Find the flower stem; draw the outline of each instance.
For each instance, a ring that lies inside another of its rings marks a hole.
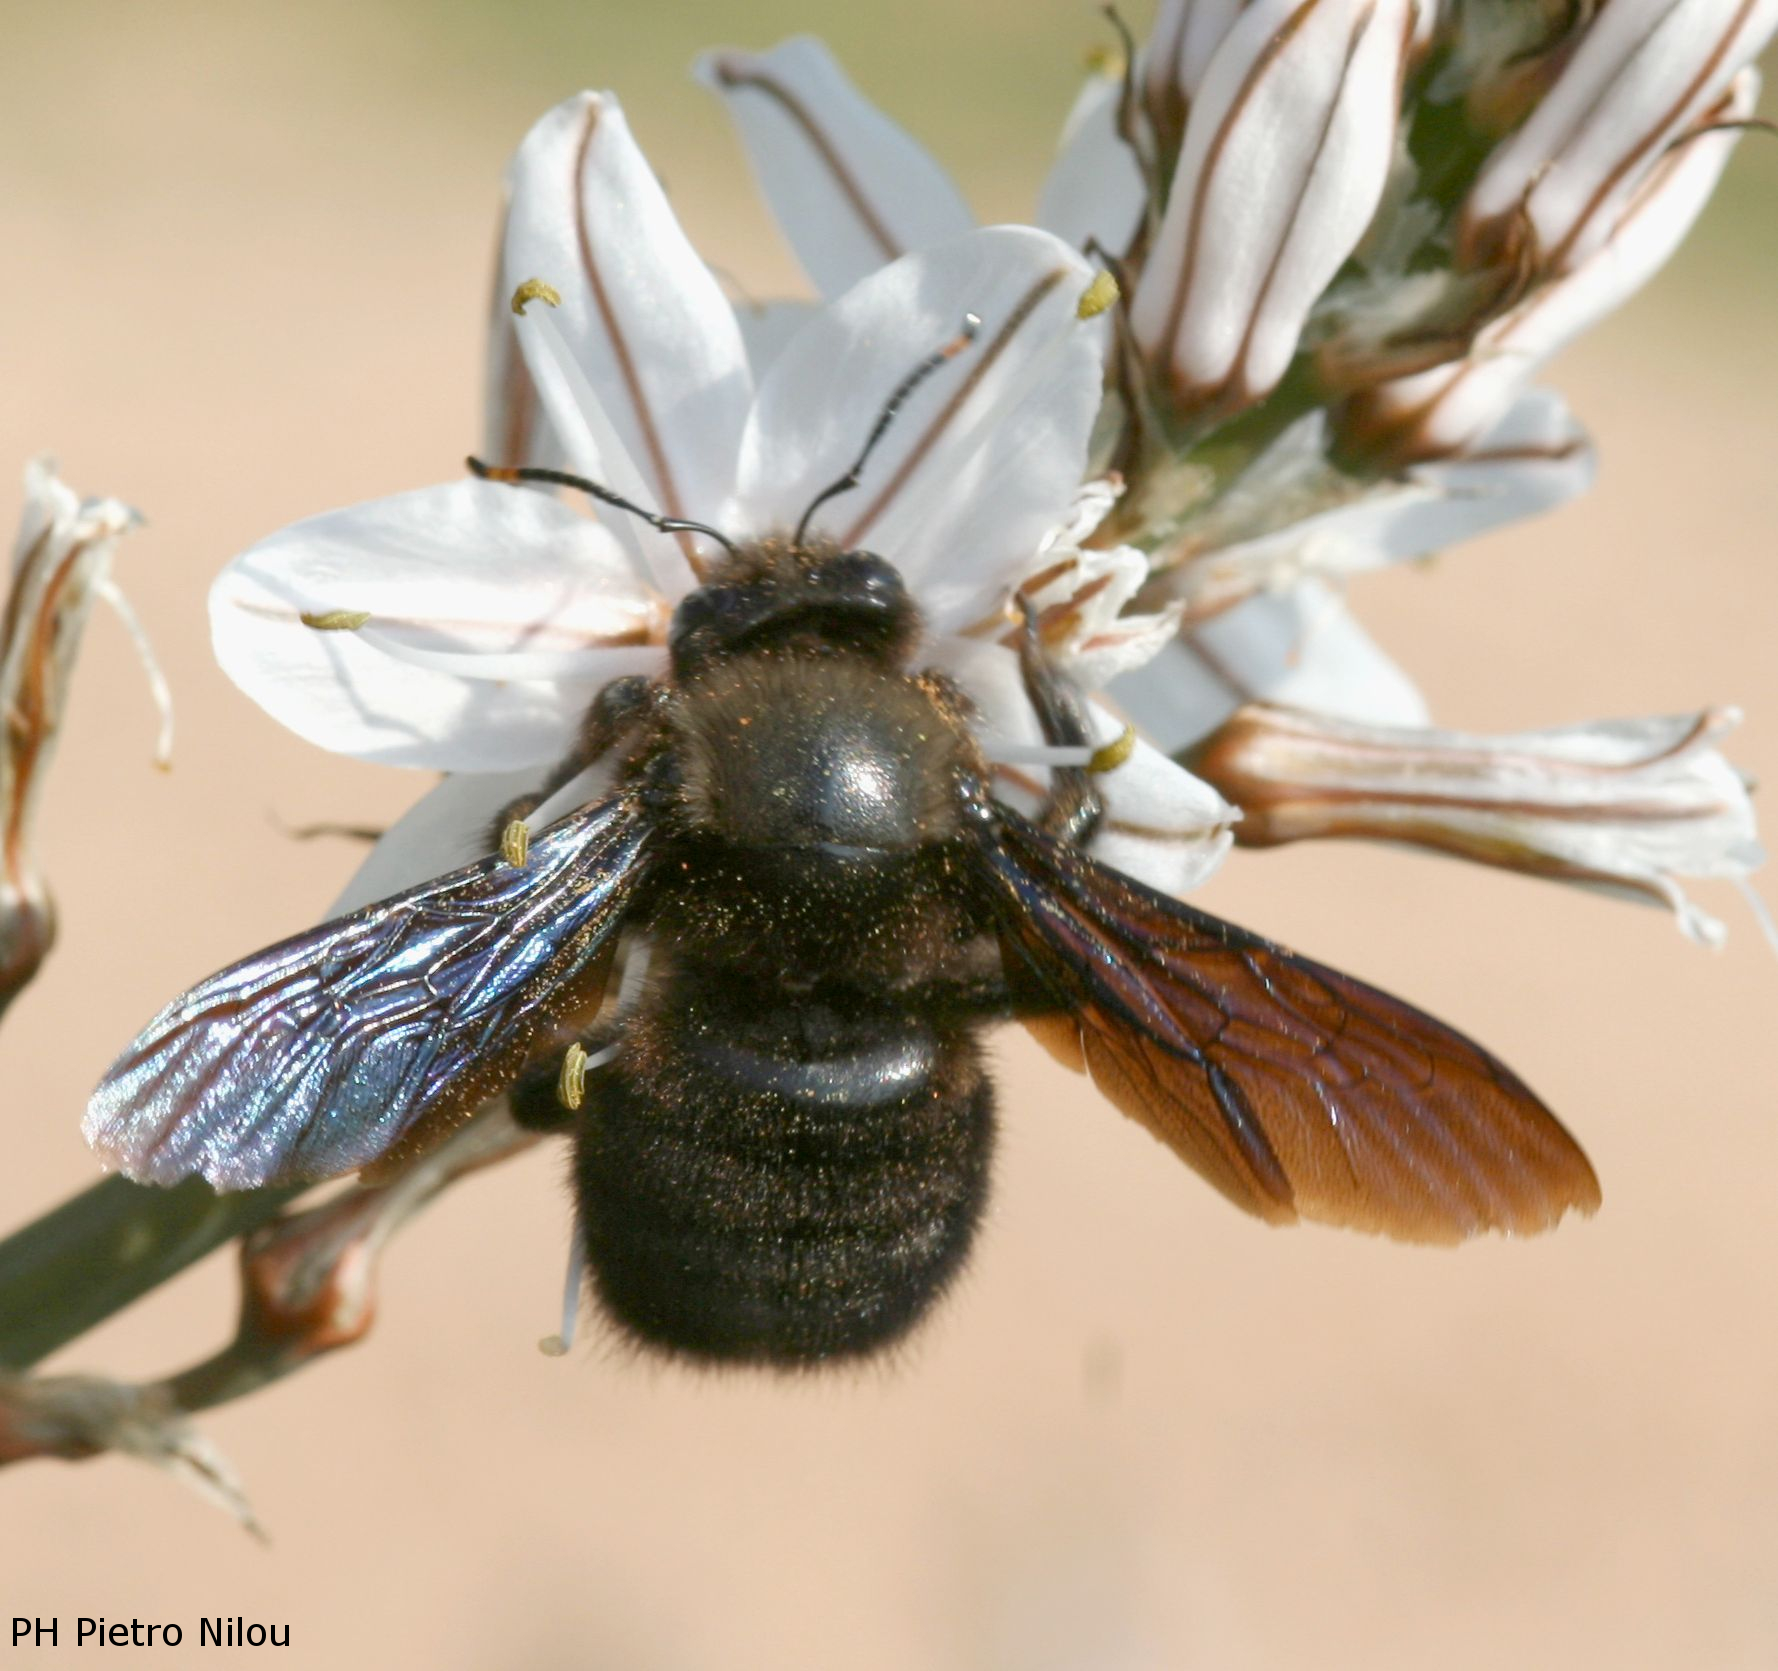
[[[219,1195],[197,1178],[168,1189],[138,1185],[120,1177],[109,1177],[0,1241],[0,1370],[24,1371],[222,1245],[267,1223],[307,1186],[293,1186]]]

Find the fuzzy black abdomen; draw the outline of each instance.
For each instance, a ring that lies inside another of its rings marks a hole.
[[[917,1323],[962,1264],[985,1199],[992,1134],[991,1091],[965,1032],[918,1016],[808,1002],[748,1013],[745,996],[714,989],[692,994],[674,980],[650,1015],[637,1021],[577,1138],[576,1171],[583,1233],[597,1294],[613,1319],[648,1345],[702,1359],[804,1365],[876,1351]]]

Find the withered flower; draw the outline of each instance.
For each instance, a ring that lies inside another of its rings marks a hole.
[[[94,603],[103,598],[120,611],[146,662],[163,717],[158,757],[164,765],[170,752],[170,703],[138,627],[109,575],[117,540],[139,521],[135,513],[115,499],[82,500],[57,475],[48,460],[36,460],[25,470],[25,501],[14,549],[10,587],[0,619],[0,918],[0,1013],[35,975],[52,944],[56,923],[48,888],[35,863],[31,835],[65,712],[83,632]]]
[[[1271,846],[1308,838],[1357,837],[1406,843],[1522,872],[1605,888],[1672,908],[1687,935],[1703,944],[1719,945],[1725,930],[1684,895],[1679,878],[1743,879],[1763,861],[1745,781],[1714,744],[1740,720],[1733,710],[1619,720],[1492,737],[1423,728],[1360,725],[1292,709],[1255,705],[1243,708],[1190,758],[1195,769],[1244,810],[1236,835],[1242,845]]]

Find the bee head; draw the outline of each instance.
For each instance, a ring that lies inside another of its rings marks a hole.
[[[862,652],[898,666],[920,635],[919,614],[895,567],[874,553],[763,542],[745,547],[722,565],[710,582],[687,596],[676,610],[667,639],[675,673],[682,678],[741,650],[793,642],[808,649]]]

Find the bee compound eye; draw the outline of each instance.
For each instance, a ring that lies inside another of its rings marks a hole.
[[[708,586],[688,594],[676,608],[668,634],[669,652],[681,672],[701,661],[711,650],[730,640],[744,627],[745,599],[738,589],[728,586]]]
[[[906,590],[899,573],[893,565],[873,552],[859,550],[843,553],[830,560],[827,572],[836,589],[857,601],[871,604],[892,605],[906,598]]]

